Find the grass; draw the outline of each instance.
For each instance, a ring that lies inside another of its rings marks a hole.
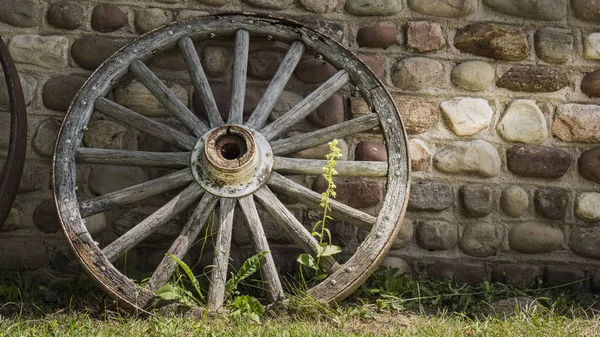
[[[484,282],[469,286],[421,278],[417,281],[406,277],[395,277],[392,270],[378,272],[346,302],[334,307],[326,306],[302,295],[291,296],[287,308],[269,311],[259,323],[211,313],[205,320],[200,313],[193,317],[178,317],[158,314],[151,317],[132,316],[119,309],[118,305],[108,298],[82,275],[65,282],[49,282],[26,274],[4,273],[0,276],[0,336],[83,336],[277,336],[580,336],[600,336],[600,308],[594,295],[577,295],[565,292],[563,288],[546,288],[542,284],[528,288],[520,288]],[[482,314],[490,301],[513,296],[531,296],[538,300],[539,305],[521,309],[509,316],[486,316]],[[53,289],[56,296],[48,296],[47,287]]]

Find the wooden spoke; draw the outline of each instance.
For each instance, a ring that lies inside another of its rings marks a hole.
[[[174,146],[180,149],[191,150],[194,146],[196,142],[195,138],[180,132],[163,124],[144,116],[105,98],[101,97],[96,100],[95,107],[99,111],[115,120],[123,123],[145,133]]]
[[[311,175],[322,175],[323,169],[327,164],[327,160],[302,159],[281,157],[275,156],[273,169],[278,172],[284,174]],[[387,162],[357,161],[337,161],[335,168],[338,176],[376,177],[383,177],[387,176]]]
[[[333,76],[305,98],[288,112],[261,130],[261,133],[269,140],[273,139],[284,133],[291,127],[299,122],[307,116],[351,80],[348,74],[345,70],[340,70]]]
[[[208,115],[209,122],[211,127],[216,127],[224,124],[219,112],[213,95],[208,81],[197,53],[194,46],[192,39],[188,37],[184,37],[179,40],[179,45],[189,74],[196,91],[199,95],[200,101]]]
[[[134,60],[129,67],[130,70],[136,77],[161,103],[164,106],[193,134],[200,137],[210,129],[200,121],[165,85],[141,60]]]
[[[268,187],[264,186],[254,194],[265,209],[266,209],[288,234],[291,239],[302,249],[316,257],[320,250],[319,243],[310,233],[294,216],[277,198]],[[332,256],[321,257],[322,268],[331,273],[340,268],[340,266]]]
[[[252,196],[247,196],[239,199],[239,203],[247,221],[250,231],[254,248],[258,252],[269,252],[264,256],[264,260],[262,265],[263,275],[266,280],[271,300],[276,301],[282,300],[284,296],[283,290],[268,242],[257,211],[255,202]]]
[[[243,124],[243,111],[246,87],[246,80],[248,63],[249,35],[248,31],[241,29],[236,32],[236,37],[234,55],[234,60],[231,93],[231,101],[228,122],[230,124]]]
[[[117,150],[90,148],[79,148],[76,152],[76,161],[83,163],[134,166],[152,167],[175,168],[181,168],[189,165],[190,152],[153,152],[139,151]]]
[[[192,204],[199,200],[204,190],[196,183],[192,183],[174,198],[162,207],[117,239],[103,249],[102,251],[108,260],[113,262],[122,256],[126,252],[134,247],[156,231],[158,228],[183,211]]]
[[[218,201],[218,197],[208,193],[204,193],[199,203],[167,253],[175,256],[180,259],[183,259],[185,255],[193,245],[197,237],[204,227]],[[157,268],[148,282],[148,287],[154,291],[166,284],[170,279],[177,265],[176,261],[169,256],[165,256]]]
[[[304,45],[300,42],[296,40],[291,46],[279,67],[277,71],[252,115],[246,124],[249,128],[256,129],[261,129],[271,113],[273,108],[274,107],[297,65],[305,49]]]
[[[284,155],[293,153],[329,142],[334,139],[338,139],[375,128],[379,125],[379,120],[377,114],[371,114],[315,131],[283,139],[277,140],[271,143],[275,155]]]
[[[224,300],[225,287],[226,283],[232,235],[232,229],[234,212],[236,203],[236,199],[228,198],[221,198],[219,217],[219,225],[215,247],[215,254],[213,262],[213,268],[210,279],[211,282],[208,295],[208,307],[211,309],[218,309],[222,307]]]
[[[321,198],[321,194],[311,190],[284,177],[277,173],[273,172],[267,184],[274,190],[284,195],[314,208],[320,208]],[[329,214],[337,220],[341,220],[365,230],[370,231],[376,221],[376,217],[355,209],[335,200],[330,199],[330,203],[331,209]]]
[[[103,212],[110,209],[138,201],[178,188],[182,187],[189,183],[194,179],[192,174],[188,168],[183,170],[152,180],[117,191],[111,192],[98,197],[83,201],[79,205],[81,216],[86,217]]]

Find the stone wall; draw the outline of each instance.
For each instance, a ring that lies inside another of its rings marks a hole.
[[[600,1],[588,0],[345,0],[176,0],[100,2],[96,1],[0,0],[0,31],[21,73],[28,105],[29,126],[27,163],[12,216],[0,233],[0,265],[5,268],[52,266],[60,270],[68,264],[68,251],[53,210],[50,187],[51,157],[59,125],[74,95],[94,68],[130,39],[173,20],[226,11],[255,11],[296,19],[329,34],[358,54],[387,85],[401,112],[409,135],[413,182],[405,225],[385,263],[425,271],[436,277],[454,276],[458,281],[492,280],[528,284],[539,278],[553,284],[589,277],[578,289],[600,288],[600,104],[600,25]],[[85,144],[124,149],[144,148],[138,136],[108,120],[98,120],[86,135]],[[336,96],[307,120],[320,128],[369,112],[360,99],[347,94]],[[339,180],[340,198],[353,202],[356,207],[370,206],[379,202],[381,185],[368,182],[361,185],[352,180]],[[149,178],[135,169],[116,172],[107,167],[83,178],[94,194],[117,187],[96,181],[139,182]],[[385,147],[379,139],[346,139],[344,151],[349,160],[385,160]],[[139,84],[131,83],[114,91],[114,99],[130,106],[142,105],[149,115],[162,116],[165,109],[146,97]],[[209,78],[228,76],[232,50],[208,45],[200,53]],[[271,77],[282,54],[277,50],[260,50],[251,54],[249,72],[256,79]],[[308,83],[322,82],[330,69],[309,58],[296,70],[296,79]],[[154,60],[154,66],[181,70],[181,58],[165,55]],[[0,153],[7,148],[8,113],[0,113]],[[183,100],[194,106],[192,90],[174,82],[170,88]],[[87,223],[100,233],[114,219],[104,214]],[[282,109],[300,99],[299,94],[286,93]],[[261,93],[250,90],[247,96],[249,112]],[[364,189],[363,200],[355,200],[355,188]],[[213,90],[225,97],[228,90],[216,84]],[[7,103],[3,88],[0,105]],[[218,103],[222,108],[228,99],[221,98]],[[312,188],[319,190],[319,179]]]

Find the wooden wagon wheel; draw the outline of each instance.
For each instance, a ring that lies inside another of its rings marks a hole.
[[[18,73],[6,46],[0,36],[0,63],[2,67],[7,86],[10,105],[11,116],[10,135],[8,152],[6,162],[3,169],[0,184],[0,229],[2,228],[9,215],[12,205],[18,192],[19,184],[22,175],[27,144],[27,125],[26,106]]]
[[[165,256],[146,286],[140,286],[117,269],[114,262],[149,236],[176,215],[189,208],[194,210],[168,252],[182,258],[193,244],[212,211],[218,206],[219,221],[214,259],[208,294],[208,306],[215,310],[222,306],[232,232],[232,224],[236,202],[247,222],[256,251],[270,251],[257,209],[256,202],[269,212],[298,247],[316,256],[318,242],[284,205],[272,190],[318,210],[321,195],[286,178],[283,174],[320,175],[326,160],[289,159],[287,155],[340,138],[379,128],[387,146],[388,162],[339,161],[336,168],[340,176],[386,177],[384,199],[378,216],[373,216],[336,201],[332,201],[332,215],[369,233],[349,259],[342,263],[331,257],[321,258],[322,267],[329,271],[329,276],[308,291],[309,295],[328,302],[341,300],[357,288],[376,269],[393,242],[400,227],[407,203],[409,172],[405,131],[393,101],[384,86],[360,60],[336,42],[319,33],[292,21],[249,15],[219,15],[174,23],[146,34],[115,53],[87,81],[72,104],[61,129],[54,158],[54,195],[65,235],[85,268],[105,291],[131,308],[147,310],[159,301],[153,291],[168,282],[176,267],[174,260]],[[78,200],[76,184],[76,163],[82,163],[174,168],[181,170],[141,184],[86,200]],[[178,148],[179,152],[151,152],[97,149],[81,147],[84,132],[94,110]],[[83,218],[125,204],[131,203],[175,189],[182,189],[173,199],[105,247],[99,247],[86,228]],[[218,111],[193,42],[210,38],[235,39],[234,59],[229,118],[224,122]],[[249,40],[279,41],[290,45],[287,53],[249,120],[242,123]],[[346,84],[355,86],[374,112],[330,127],[286,138],[283,134]],[[267,119],[305,50],[314,53],[335,67],[339,71],[285,114],[266,126]],[[175,47],[180,49],[193,84],[208,115],[208,125],[203,122],[180,101],[144,63],[155,53]],[[105,97],[116,81],[128,73],[144,85],[189,132],[181,132],[126,108]],[[272,256],[268,253],[262,265],[272,301],[285,296]]]

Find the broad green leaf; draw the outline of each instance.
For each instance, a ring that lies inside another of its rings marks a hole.
[[[198,281],[192,271],[190,267],[184,262],[177,257],[171,254],[166,254],[167,256],[171,258],[178,263],[178,264],[184,271],[190,281],[194,287],[200,299],[204,299],[204,295],[202,294],[202,290],[200,285]]]
[[[233,274],[231,278],[227,281],[226,288],[226,293],[230,294],[232,292],[237,289],[237,287],[240,282],[254,274],[260,267],[264,257],[268,252],[260,252],[256,254],[245,260],[243,264],[236,274]]]
[[[305,253],[298,255],[297,261],[302,265],[302,266],[316,270],[318,270],[318,266],[317,266],[315,258],[309,254]]]
[[[339,253],[342,251],[340,247],[335,245],[327,245],[323,247],[322,248],[320,255],[322,257],[334,255]]]

